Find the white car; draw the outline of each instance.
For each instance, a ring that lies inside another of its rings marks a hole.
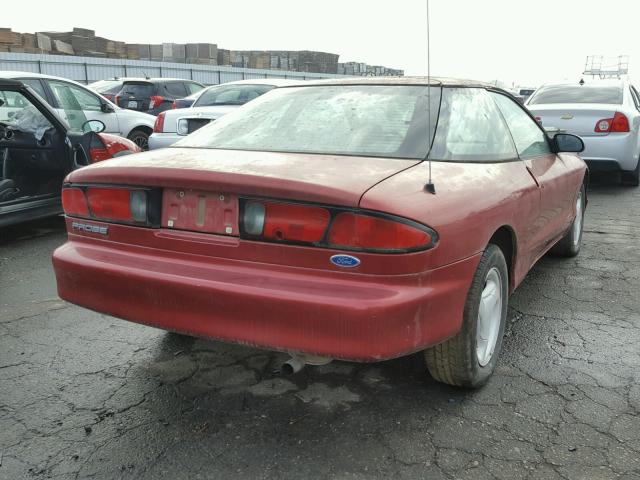
[[[622,183],[627,185],[638,186],[640,182],[640,95],[634,86],[623,80],[597,80],[591,82],[548,84],[537,89],[527,102],[526,106],[547,131],[575,134],[582,138],[586,149],[580,154],[591,170],[595,172],[601,171],[620,172]]]
[[[278,79],[256,79],[236,81],[209,87],[203,90],[190,108],[175,109],[162,112],[157,117],[153,131],[149,139],[149,150],[168,147],[203,126],[238,108],[248,102],[277,87],[282,86],[299,85],[301,81]]]
[[[143,150],[148,149],[148,138],[152,131],[156,117],[145,113],[120,108],[105,98],[80,83],[63,78],[29,72],[20,72],[0,71],[0,78],[9,79],[16,79],[29,86],[54,108],[72,127],[80,127],[75,129],[81,130],[81,126],[75,124],[89,120],[100,120],[106,127],[104,132],[121,136],[127,138],[137,144]],[[82,110],[86,118],[69,118],[66,112],[75,110]]]

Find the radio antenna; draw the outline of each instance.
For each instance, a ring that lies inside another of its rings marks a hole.
[[[429,5],[429,0],[426,0],[427,15],[426,16],[427,24],[426,28],[427,32],[427,88],[428,94],[427,98],[428,106],[427,104],[428,116],[428,130],[427,135],[428,143],[427,160],[428,164],[429,178],[428,182],[425,186],[425,188],[429,193],[434,194],[436,193],[434,184],[432,180],[432,168],[430,155],[431,149],[431,95],[431,86],[430,63],[430,28]]]

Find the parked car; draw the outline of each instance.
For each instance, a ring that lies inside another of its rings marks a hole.
[[[67,111],[67,116],[74,115],[82,129],[75,129],[65,122],[45,100],[21,81],[0,78],[0,227],[24,221],[61,213],[61,187],[64,178],[70,171],[95,162],[141,151],[134,143],[124,138],[99,132],[105,128],[100,120],[86,120],[81,110]]]
[[[562,133],[550,139],[528,111],[502,90],[480,83],[440,79],[372,78],[330,80],[276,89],[197,131],[171,148],[141,154],[132,162],[116,160],[70,173],[65,182],[63,197],[69,240],[52,255],[60,297],[99,312],[173,331],[293,353],[296,362],[320,363],[334,358],[371,363],[423,351],[428,369],[437,380],[459,386],[479,386],[490,377],[500,353],[509,296],[540,257],[553,247],[559,255],[577,255],[581,245],[587,167],[577,154],[584,146],[578,137]]]
[[[152,131],[155,120],[153,116],[120,108],[108,100],[82,84],[62,78],[29,72],[16,72],[0,71],[0,79],[16,79],[28,85],[44,99],[76,130],[81,128],[81,124],[87,119],[93,119],[100,120],[105,126],[105,132],[128,138],[145,151],[148,147],[148,137]],[[83,114],[76,118],[73,112],[71,118],[67,117],[67,111],[75,112],[82,109]]]
[[[258,80],[242,80],[209,87],[202,91],[191,107],[187,109],[169,110],[157,117],[153,132],[149,140],[149,149],[153,150],[167,147],[212,121],[238,108],[246,103],[279,86],[288,86],[301,83],[296,81],[281,79],[260,79]]]
[[[172,104],[175,100],[184,98],[198,92],[203,89],[204,85],[194,81],[182,79],[162,78],[122,78],[124,79],[104,80],[90,84],[89,87],[101,94],[111,96],[110,100],[122,108],[144,112],[155,116],[164,111],[172,108]]]
[[[173,101],[171,109],[178,109],[191,107],[195,101],[201,94],[203,90],[195,93],[187,97],[181,99],[177,99]]]
[[[622,183],[634,186],[640,185],[640,95],[634,86],[626,81],[595,81],[591,83],[572,83],[550,84],[540,87],[529,99],[527,106],[544,127],[562,132],[568,132],[581,136],[585,144],[585,149],[582,156],[592,171],[609,171],[620,172]]]

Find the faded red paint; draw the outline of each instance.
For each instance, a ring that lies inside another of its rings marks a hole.
[[[432,162],[435,196],[423,190],[428,176],[427,163],[392,159],[211,150],[169,149],[140,155],[133,165],[117,159],[71,173],[66,182],[145,185],[165,188],[165,207],[179,191],[190,191],[186,209],[194,209],[202,195],[250,195],[370,209],[398,215],[425,224],[439,233],[439,243],[431,250],[406,254],[356,253],[362,264],[346,271],[328,261],[338,250],[264,243],[204,232],[219,232],[224,224],[200,227],[187,220],[181,225],[195,232],[166,228],[170,213],[163,211],[163,228],[153,229],[109,224],[109,236],[73,232],[68,219],[69,241],[55,252],[53,259],[60,296],[68,301],[129,320],[172,330],[277,350],[294,351],[360,361],[371,361],[401,356],[441,342],[459,332],[467,292],[480,257],[493,234],[503,226],[513,233],[515,252],[510,289],[517,287],[536,260],[566,232],[575,213],[575,199],[585,175],[585,165],[576,155],[551,156],[526,162],[480,163]]]

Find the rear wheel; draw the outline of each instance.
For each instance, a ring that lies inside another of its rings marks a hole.
[[[451,385],[465,387],[477,387],[483,385],[494,371],[502,345],[507,313],[508,295],[508,270],[504,255],[500,248],[493,244],[489,244],[480,261],[475,274],[466,300],[461,331],[454,337],[441,344],[425,350],[424,354],[428,370],[434,379]]]
[[[585,201],[585,189],[583,184],[578,194],[576,201],[576,215],[570,229],[567,233],[551,250],[553,254],[568,257],[576,256],[580,252],[583,232],[584,209]]]
[[[635,170],[629,172],[625,171],[621,172],[621,181],[623,185],[634,186],[640,186],[640,160],[639,160],[635,169]]]
[[[129,134],[128,139],[134,142],[141,150],[146,151],[149,149],[149,134],[143,130],[138,129],[134,130]]]

